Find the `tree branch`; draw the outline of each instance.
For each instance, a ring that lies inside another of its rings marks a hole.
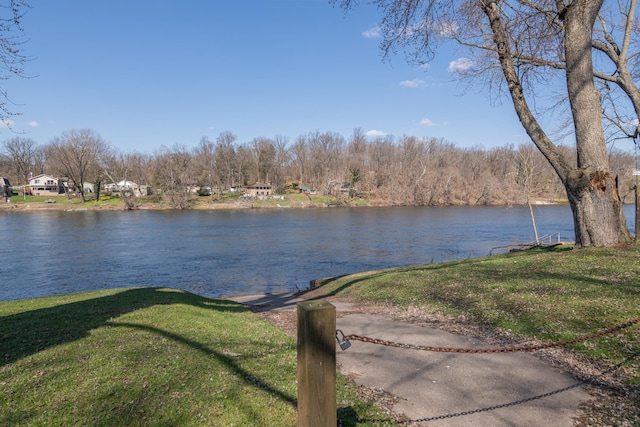
[[[631,0],[629,7],[629,11],[627,17],[622,48],[620,54],[621,58],[626,58],[628,51],[631,37],[635,11],[637,2],[637,0]]]
[[[618,45],[608,30],[607,26],[602,16],[603,15],[598,15],[598,18],[600,22],[605,40],[608,42],[612,50],[615,52],[616,56],[620,55],[620,49]]]
[[[481,1],[480,5],[489,20],[501,66],[516,112],[526,132],[556,171],[561,180],[565,183],[571,169],[567,161],[560,153],[541,127],[528,106],[514,64],[505,29],[500,19],[500,14],[495,1]]]

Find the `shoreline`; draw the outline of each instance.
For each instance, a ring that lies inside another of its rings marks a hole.
[[[342,203],[338,204],[314,203],[273,204],[269,201],[240,201],[223,202],[199,201],[186,209],[179,209],[163,204],[149,202],[141,204],[130,210],[182,210],[186,211],[193,210],[234,210],[257,209],[304,209],[339,208],[368,208],[391,207],[484,207],[490,206],[497,207],[518,207],[527,206],[527,204],[466,205],[399,205],[376,201],[364,203]],[[0,211],[18,212],[35,211],[126,211],[125,204],[121,202],[117,204],[109,203],[97,203],[89,201],[83,204],[65,200],[61,203],[27,202],[21,200],[16,202],[0,203]],[[569,203],[565,201],[551,201],[539,200],[531,203],[532,206],[564,205]]]

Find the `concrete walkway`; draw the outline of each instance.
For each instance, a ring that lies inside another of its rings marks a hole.
[[[485,354],[439,353],[389,347],[352,340],[352,346],[346,351],[337,350],[337,360],[340,372],[362,386],[383,390],[400,398],[393,410],[413,420],[420,420],[420,425],[439,426],[572,426],[579,404],[590,397],[578,381],[559,372],[548,363],[526,353],[493,353]],[[347,335],[359,335],[408,344],[463,348],[491,347],[487,344],[435,329],[392,320],[384,316],[358,313],[348,303],[332,303],[337,309],[337,327]],[[292,294],[258,295],[229,298],[235,301],[269,310],[296,310],[296,304],[302,301]]]

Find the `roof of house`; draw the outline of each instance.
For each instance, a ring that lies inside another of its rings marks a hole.
[[[29,179],[29,181],[36,179],[37,179],[41,178],[46,177],[58,180],[54,176],[47,174],[40,174],[35,176],[34,176]]]

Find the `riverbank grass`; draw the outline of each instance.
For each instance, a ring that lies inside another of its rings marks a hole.
[[[367,272],[321,281],[322,293],[345,296],[357,301],[370,301],[445,315],[461,322],[479,325],[516,337],[522,342],[539,342],[552,343],[586,336],[640,318],[640,250],[638,246],[624,248],[542,249],[436,264]],[[605,371],[609,370],[620,383],[610,389],[618,396],[622,395],[627,412],[608,407],[611,420],[640,422],[640,325],[636,323],[632,326],[593,340],[578,343],[565,347],[579,359],[587,361]],[[603,380],[597,376],[591,380]]]
[[[0,386],[0,425],[117,425],[140,426],[150,425],[213,426],[291,426],[296,424],[296,344],[294,339],[234,302],[206,298],[173,289],[136,288],[101,291],[0,303]],[[373,425],[373,421],[355,422],[356,416],[364,420],[387,420],[372,405],[358,398],[352,385],[339,378],[339,413],[346,414],[345,425]]]
[[[540,249],[438,264],[398,268],[357,274],[321,281],[324,291],[331,294],[348,296],[357,300],[391,304],[403,307],[417,307],[431,313],[439,313],[533,339],[552,342],[576,338],[640,318],[640,250],[636,246],[628,248]],[[636,352],[640,352],[640,324],[594,341],[570,346],[573,350],[602,363],[617,364]],[[637,360],[633,369],[629,381],[640,382]]]

